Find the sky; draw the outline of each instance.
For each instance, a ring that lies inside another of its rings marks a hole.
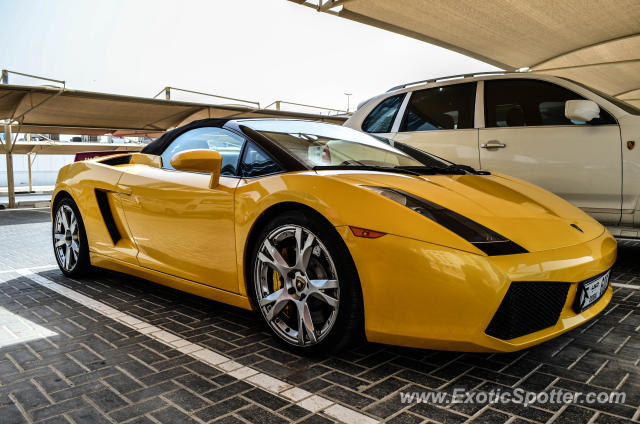
[[[0,68],[64,80],[68,88],[139,96],[152,97],[166,86],[170,86],[256,101],[263,105],[279,100],[345,109],[347,105],[346,93],[351,93],[351,111],[358,103],[401,83],[454,74],[496,70],[493,66],[429,44],[327,14],[283,0],[0,0],[0,45]],[[223,101],[175,93],[174,99],[222,103]],[[10,83],[39,85],[45,82],[10,75]]]

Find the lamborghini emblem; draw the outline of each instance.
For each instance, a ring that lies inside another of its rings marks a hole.
[[[305,287],[306,286],[306,282],[303,277],[299,276],[297,277],[296,278],[296,288],[298,291],[302,291]]]

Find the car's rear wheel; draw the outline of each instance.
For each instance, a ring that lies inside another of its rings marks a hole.
[[[347,248],[333,227],[319,221],[317,217],[303,211],[285,213],[272,220],[260,231],[251,256],[250,293],[260,314],[276,338],[301,353],[315,353],[339,350],[355,340],[362,331],[362,298],[356,270]]]
[[[64,274],[70,276],[79,276],[87,272],[90,268],[90,264],[88,246],[86,234],[82,218],[74,201],[68,196],[57,202],[54,208],[53,219],[53,244],[55,257],[59,267]]]

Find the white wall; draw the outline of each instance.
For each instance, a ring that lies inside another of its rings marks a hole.
[[[60,168],[68,163],[72,163],[74,159],[74,155],[37,155],[32,166],[32,185],[38,186],[54,185]],[[23,189],[28,187],[28,172],[27,155],[13,155],[14,179],[16,190]],[[0,154],[0,187],[7,187],[6,162],[4,154]]]

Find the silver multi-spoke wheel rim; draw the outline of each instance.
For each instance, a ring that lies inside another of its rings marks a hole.
[[[66,271],[72,271],[77,265],[80,253],[80,242],[78,221],[72,209],[68,205],[63,205],[57,210],[54,221],[54,249],[60,266]]]
[[[317,344],[329,334],[336,321],[339,305],[340,291],[337,273],[333,260],[326,247],[309,229],[296,225],[285,225],[271,231],[259,247],[255,267],[255,289],[259,308],[268,323],[278,336],[287,342],[297,346],[309,346]]]

